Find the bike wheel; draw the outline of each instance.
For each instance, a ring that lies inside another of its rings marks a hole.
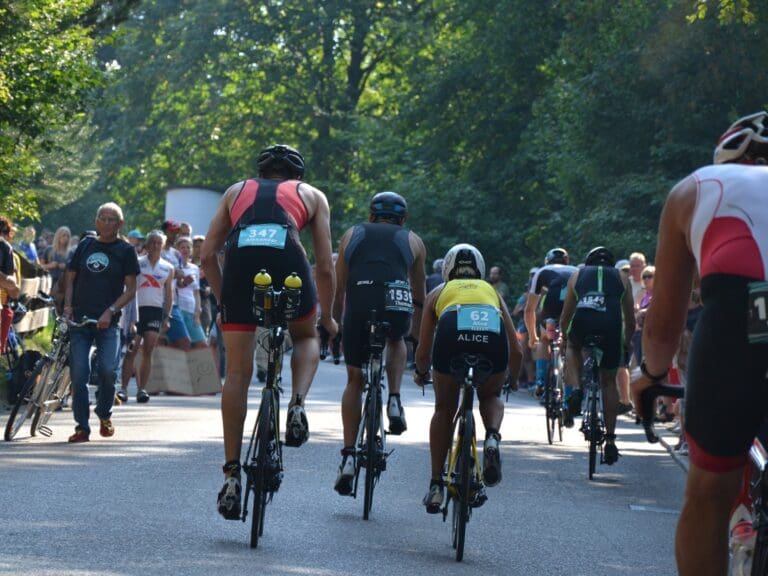
[[[589,401],[589,479],[592,480],[596,469],[597,450],[599,438],[599,427],[598,416],[597,395],[595,391],[591,389]]]
[[[547,431],[547,437],[549,445],[553,444],[555,425],[556,427],[556,422],[554,390],[554,372],[550,367],[550,370],[544,392],[544,402]]]
[[[45,384],[32,420],[30,432],[32,436],[36,436],[40,428],[46,425],[53,413],[60,405],[61,398],[57,395],[62,391],[66,390],[69,386],[69,372],[68,367],[52,364],[51,369],[54,373],[50,376],[46,376],[46,380],[42,380]]]
[[[368,396],[366,404],[365,452],[366,468],[363,519],[368,520],[372,506],[374,489],[379,475],[379,452],[377,440],[377,434],[381,417],[381,397],[380,392],[375,391],[371,391]]]
[[[12,440],[16,435],[27,418],[31,417],[36,411],[35,396],[39,392],[37,383],[42,381],[39,377],[43,371],[47,371],[50,366],[50,361],[46,359],[41,359],[25,382],[12,409],[5,427],[4,435],[4,439],[8,441]]]
[[[267,495],[267,490],[265,473],[268,466],[268,446],[271,436],[270,430],[272,417],[272,395],[266,391],[263,395],[259,413],[259,424],[256,432],[257,436],[253,459],[250,464],[249,481],[253,498],[250,543],[251,548],[257,548],[259,538],[263,533]]]
[[[456,497],[453,502],[453,545],[456,551],[456,562],[463,559],[466,531],[466,525],[469,519],[472,473],[473,469],[472,454],[472,441],[474,437],[474,422],[472,412],[465,413],[463,430],[461,438],[461,450],[456,469],[459,480]]]

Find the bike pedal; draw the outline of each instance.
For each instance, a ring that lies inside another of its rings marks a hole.
[[[42,426],[39,426],[37,431],[43,436],[47,437],[51,437],[53,433],[52,429],[46,426],[40,425]]]

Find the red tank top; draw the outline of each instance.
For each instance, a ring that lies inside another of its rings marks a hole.
[[[301,181],[297,180],[287,180],[279,183],[277,187],[276,198],[277,202],[293,221],[298,231],[302,230],[309,220],[307,209],[298,192],[298,188]],[[258,181],[254,179],[249,179],[245,183],[230,210],[230,219],[233,224],[238,222],[244,213],[255,201],[258,191]]]

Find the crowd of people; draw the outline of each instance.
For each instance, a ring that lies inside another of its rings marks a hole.
[[[319,363],[318,324],[331,341],[340,330],[348,377],[341,404],[344,437],[335,489],[341,496],[351,493],[354,472],[351,459],[361,404],[365,322],[372,310],[382,311],[387,322],[386,366],[389,394],[386,410],[391,434],[408,430],[399,391],[407,361],[406,336],[416,341],[413,370],[416,383],[434,381],[435,405],[430,428],[431,477],[423,505],[430,514],[443,507],[443,469],[459,392],[448,367],[450,359],[461,352],[481,352],[491,360],[493,372],[477,391],[486,435],[483,445],[483,476],[488,487],[502,480],[499,432],[504,413],[502,386],[523,387],[540,396],[548,376],[552,338],[558,338],[566,353],[564,402],[567,428],[581,411],[582,349],[597,336],[603,353],[600,368],[606,430],[603,462],[613,466],[621,456],[616,446],[616,417],[642,408],[631,399],[648,386],[669,379],[687,386],[685,410],[663,398],[657,417],[665,421],[680,417],[681,450],[690,450],[690,468],[677,537],[677,563],[681,574],[725,574],[729,514],[740,489],[747,451],[765,414],[768,325],[765,308],[768,255],[768,210],[760,195],[768,180],[768,113],[762,112],[737,121],[718,142],[713,165],[696,171],[672,189],[662,212],[655,267],[639,251],[617,260],[608,248],[598,245],[576,263],[564,247],[548,250],[541,265],[530,269],[526,290],[515,299],[498,265],[486,270],[483,256],[473,244],[456,244],[426,272],[426,249],[420,237],[405,226],[409,211],[405,197],[386,191],[371,198],[368,219],[345,231],[334,254],[326,194],[304,181],[303,155],[289,145],[268,146],[257,159],[258,177],[235,183],[226,190],[205,237],[193,236],[190,225],[169,220],[144,237],[137,229],[120,238],[124,220],[120,207],[110,202],[98,208],[94,229],[76,237],[65,227],[36,236],[34,228],[25,228],[19,250],[52,274],[60,312],[71,319],[92,318],[97,326],[73,326],[71,362],[76,428],[70,442],[89,440],[87,388],[90,348],[96,346],[99,394],[96,409],[102,437],[115,434],[110,415],[115,396],[125,403],[134,354],[141,350],[136,401],[145,402],[153,348],[161,340],[185,350],[222,340],[226,358],[221,408],[224,434],[224,485],[216,498],[219,512],[228,520],[241,517],[241,447],[257,326],[250,294],[254,273],[266,268],[277,279],[296,272],[302,280],[300,309],[290,322],[292,386],[284,442],[298,448],[310,438],[305,401]],[[0,217],[0,298],[18,297],[12,243],[16,227]],[[313,267],[298,235],[304,227],[311,233]],[[126,353],[119,390],[115,386],[121,349]],[[724,386],[734,406],[720,410]],[[755,301],[758,313],[745,313]]]

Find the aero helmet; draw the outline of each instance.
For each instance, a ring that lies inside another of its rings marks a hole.
[[[304,160],[299,151],[292,147],[287,145],[272,145],[263,150],[259,155],[257,161],[258,170],[260,175],[273,170],[283,174],[293,179],[302,179],[304,174],[305,168]]]
[[[405,199],[400,195],[394,192],[388,191],[377,193],[372,199],[369,206],[371,216],[375,218],[387,218],[396,220],[401,223],[407,214],[407,204]]]
[[[566,250],[558,247],[549,250],[545,256],[544,265],[555,264],[567,264],[569,260],[568,254]]]
[[[585,258],[585,265],[590,266],[615,266],[615,259],[612,253],[604,246],[599,246],[592,249]]]
[[[472,278],[483,279],[485,276],[485,265],[483,257],[479,250],[470,244],[462,243],[454,246],[445,254],[442,276],[445,282],[458,278]]]
[[[768,144],[768,129],[765,124],[768,113],[763,111],[741,118],[731,125],[728,129],[720,138],[714,152],[713,163],[719,164],[738,161],[747,153],[751,143]]]

